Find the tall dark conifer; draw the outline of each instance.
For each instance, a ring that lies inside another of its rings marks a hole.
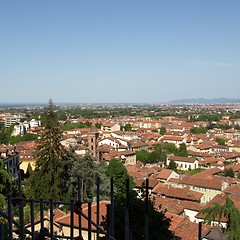
[[[29,180],[31,191],[27,191],[30,193],[31,197],[38,198],[48,199],[52,198],[58,200],[62,200],[67,192],[66,181],[67,171],[67,154],[60,142],[62,138],[62,134],[57,118],[56,114],[54,112],[54,108],[52,100],[50,100],[48,106],[47,110],[44,115],[42,120],[43,122],[43,130],[41,136],[37,142],[36,155],[35,153],[36,161],[36,166],[35,170]]]

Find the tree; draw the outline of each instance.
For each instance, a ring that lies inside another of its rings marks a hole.
[[[8,173],[4,166],[4,164],[2,160],[0,160],[0,210],[5,208],[6,204],[5,200],[7,193],[11,191],[11,189],[12,177],[10,173]]]
[[[225,146],[226,144],[225,143],[225,139],[223,138],[216,138],[216,142],[220,145]]]
[[[225,202],[222,206],[217,202],[215,202],[210,206],[202,210],[198,213],[206,215],[205,216],[205,222],[209,223],[209,224],[213,221],[217,221],[220,223],[221,218],[224,217],[227,219],[227,227],[225,231],[229,236],[229,240],[240,240],[240,227],[239,222],[240,216],[240,212],[236,207],[233,202],[230,198],[226,198]]]
[[[168,169],[175,170],[177,169],[177,165],[175,161],[171,160],[170,159],[169,165],[167,167]]]
[[[162,126],[160,129],[160,134],[164,135],[166,132],[166,128]]]
[[[229,177],[234,178],[235,176],[234,172],[232,168],[225,168],[224,171],[224,175],[225,177]]]
[[[67,154],[60,142],[62,138],[62,133],[60,129],[56,114],[54,113],[54,109],[53,102],[50,100],[46,111],[43,117],[42,122],[44,128],[39,140],[37,141],[36,156],[36,165],[35,170],[28,180],[28,193],[30,197],[48,199],[52,198],[58,200],[63,200],[67,192],[66,181],[68,177],[67,165]]]
[[[205,127],[194,127],[190,129],[190,132],[193,134],[202,134],[200,133],[205,134],[206,133],[208,129]]]
[[[121,126],[121,130],[126,131],[132,131],[132,127],[131,124],[125,124],[127,125]]]
[[[169,229],[170,223],[170,219],[166,218],[165,213],[154,208],[153,202],[149,200],[148,205],[148,240],[169,240],[173,239],[173,233]],[[130,217],[131,235],[134,236],[134,239],[139,240],[144,239],[144,233],[145,211],[146,207],[145,206],[145,202],[138,198],[134,192],[130,192]],[[124,239],[124,230],[125,224],[124,224],[126,200],[123,196],[121,197],[115,197],[114,208],[114,215],[115,219],[114,220],[116,228],[115,229],[115,239]]]
[[[76,195],[77,191],[78,183],[78,178],[81,178],[83,190],[83,197],[84,201],[91,200],[92,200],[93,194],[93,187],[95,183],[96,175],[96,167],[90,155],[86,155],[83,157],[78,157],[74,154],[68,153],[69,155],[69,165],[68,163],[69,179],[67,184],[69,191],[69,196]]]
[[[173,154],[171,153],[175,154],[177,151],[178,150],[174,143],[166,143],[168,142],[162,144],[162,148],[165,152],[166,151],[167,154]]]
[[[141,150],[136,152],[136,159],[140,161],[145,164],[148,162],[149,157],[150,153],[146,150],[142,149],[144,150]]]
[[[112,159],[109,163],[108,168],[107,166],[106,174],[109,178],[113,178],[114,182],[114,186],[115,194],[118,196],[125,196],[126,190],[126,179],[130,179],[130,189],[132,189],[134,185],[133,179],[130,177],[125,167],[121,162],[120,160],[116,159]]]
[[[116,191],[114,203],[114,223],[116,227],[115,230],[115,239],[124,239],[125,224],[125,217],[127,201],[126,195],[126,179],[129,177],[124,166],[123,166],[119,160],[114,159],[110,161],[109,167],[107,172],[110,176],[114,177],[114,187]],[[149,229],[148,234],[148,240],[158,240],[162,239],[167,240],[173,239],[173,234],[169,229],[170,223],[170,219],[167,219],[164,212],[160,209],[155,209],[153,202],[150,199],[148,202],[148,225]],[[129,222],[131,234],[137,240],[144,239],[144,234],[145,213],[146,205],[144,201],[138,198],[136,193],[133,189],[133,187],[130,180],[129,195]],[[104,226],[110,219],[105,219]]]
[[[185,143],[181,143],[178,150],[175,155],[185,157],[189,156],[188,155],[188,153],[186,148],[186,144]]]

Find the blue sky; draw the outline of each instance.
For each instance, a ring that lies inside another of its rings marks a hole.
[[[143,0],[123,0],[119,1],[109,0],[46,0],[36,1],[24,0],[20,1],[0,1],[0,102],[38,102],[47,103],[50,98],[55,102],[95,103],[132,102],[161,103],[177,99],[188,98],[214,98],[221,97],[240,98],[240,0],[208,0],[195,1],[191,0]]]

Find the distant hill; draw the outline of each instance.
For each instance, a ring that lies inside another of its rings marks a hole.
[[[181,105],[181,104],[185,105],[183,104],[233,104],[240,103],[240,99],[224,98],[215,98],[211,99],[199,98],[193,98],[189,99],[182,99],[170,101],[167,103],[172,104]]]

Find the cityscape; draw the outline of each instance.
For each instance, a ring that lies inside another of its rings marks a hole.
[[[96,1],[63,0],[41,1],[12,1],[0,2],[1,37],[0,42],[0,214],[0,240],[197,240],[240,240],[240,57],[239,51],[240,33],[240,1],[161,1],[157,0],[147,1]]]

